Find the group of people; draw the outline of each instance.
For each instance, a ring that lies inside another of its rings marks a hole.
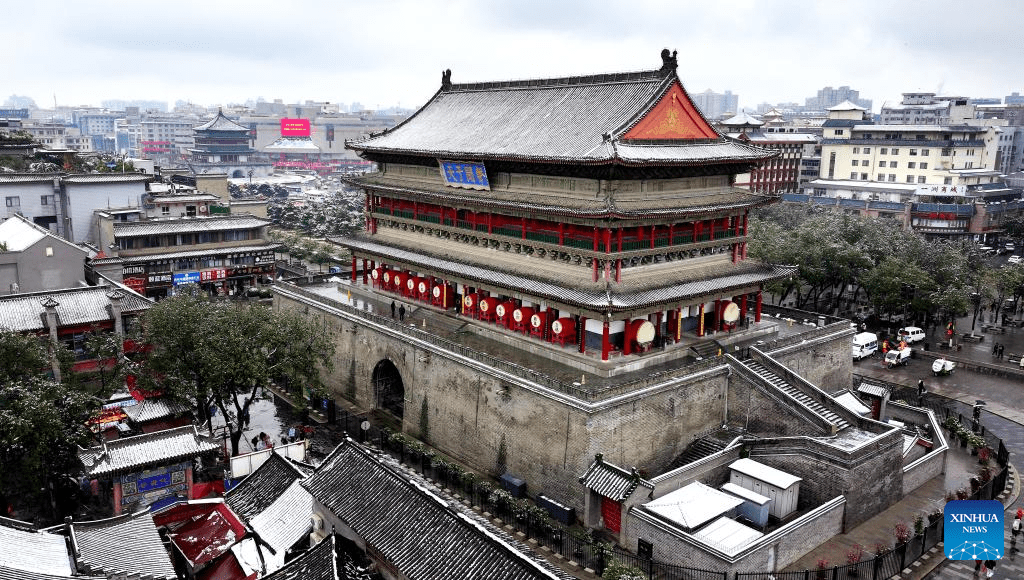
[[[994,343],[992,350],[992,356],[1000,360],[1004,359],[1004,351],[1005,345],[1000,343]]]
[[[397,310],[398,314],[399,321],[404,321],[404,317],[406,313],[405,305],[400,305]],[[392,301],[390,306],[391,310],[391,317],[395,319],[396,309],[396,302]]]
[[[256,451],[272,448],[274,446],[273,442],[268,434],[264,432],[260,432],[258,436],[253,437],[252,442],[251,440],[253,446]]]
[[[890,350],[902,350],[908,347],[907,341],[902,339],[897,342],[897,341],[886,338],[882,342],[881,346],[883,355],[887,353]]]
[[[1016,512],[1015,517],[1011,525],[1011,539],[1010,552],[1011,554],[1019,551],[1016,545],[1018,537],[1022,530],[1022,519],[1024,519],[1024,509],[1020,508]],[[997,560],[976,560],[974,572],[975,577],[981,575],[990,578],[994,575],[994,571],[997,565]]]

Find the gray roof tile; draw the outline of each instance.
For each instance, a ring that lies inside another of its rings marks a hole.
[[[261,465],[225,494],[225,501],[234,512],[247,521],[264,511],[275,501],[296,481],[304,479],[304,475],[299,468],[277,453],[271,453],[269,458]]]
[[[464,84],[442,89],[422,108],[410,118],[390,131],[361,141],[345,143],[347,147],[361,152],[383,154],[412,154],[444,159],[494,159],[604,163],[690,165],[719,160],[751,162],[771,158],[775,153],[731,141],[719,135],[715,139],[683,141],[655,146],[629,145],[619,139],[680,79],[672,72],[654,71],[536,80]]]
[[[91,573],[104,573],[109,576],[122,575],[159,580],[174,580],[177,576],[169,555],[163,544],[151,515],[147,510],[104,520],[72,523],[72,534],[79,553],[78,568]]]
[[[206,123],[193,127],[193,131],[221,131],[244,132],[250,132],[249,128],[240,125],[225,116],[222,111],[218,111],[218,114],[211,120]]]
[[[114,223],[114,234],[116,238],[174,233],[221,231],[263,227],[269,225],[270,221],[248,215],[226,217],[204,217],[161,220],[151,220],[135,222],[120,222]]]
[[[338,570],[337,561],[337,543],[334,535],[329,535],[318,544],[297,557],[278,570],[264,577],[264,580],[349,580],[350,576],[344,575]]]
[[[191,412],[191,407],[183,403],[166,399],[161,398],[157,399],[146,399],[134,405],[121,407],[131,420],[137,423],[142,423]]]
[[[348,439],[339,445],[303,485],[316,499],[353,529],[357,534],[408,577],[422,580],[483,577],[513,580],[543,578],[551,580],[559,576],[523,552],[517,551],[435,496],[428,494],[423,486],[411,482]]]
[[[110,299],[107,295],[112,289],[108,286],[98,286],[55,291],[46,291],[12,295],[0,297],[0,327],[19,332],[44,330],[45,308],[41,302],[51,297],[59,304],[56,308],[58,326],[82,325],[113,321],[110,309]],[[136,313],[144,311],[151,307],[153,302],[132,291],[122,289],[123,298],[121,302],[122,313]]]
[[[211,257],[249,252],[258,252],[269,251],[281,247],[282,244],[270,243],[260,245],[228,246],[198,250],[190,250],[174,252],[94,259],[91,263],[95,265],[118,263],[126,265],[144,263],[160,260],[172,260],[195,257],[207,256]]]
[[[194,424],[182,427],[105,442],[103,445],[79,451],[79,457],[85,465],[87,473],[93,477],[107,475],[185,458],[190,458],[221,449],[221,443],[199,434]]]
[[[595,460],[590,466],[587,471],[579,480],[584,487],[594,491],[600,495],[618,501],[622,501],[629,497],[641,486],[653,491],[654,487],[653,483],[640,477],[632,472],[601,460]]]
[[[62,535],[44,532],[25,527],[24,523],[0,517],[0,569],[6,568],[24,572],[31,572],[43,575],[64,576],[71,576],[72,570],[65,539]]]

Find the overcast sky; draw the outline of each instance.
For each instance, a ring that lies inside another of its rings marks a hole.
[[[4,4],[5,63],[0,78],[0,103],[12,94],[30,96],[39,105],[98,105],[105,99],[185,100],[204,105],[242,103],[250,99],[360,103],[369,108],[422,105],[439,87],[442,69],[451,68],[453,83],[658,69],[662,47],[679,51],[679,74],[690,93],[731,90],[746,108],[765,102],[802,102],[823,87],[848,85],[879,107],[883,101],[898,101],[902,92],[923,91],[979,97],[1000,97],[1024,90],[1024,0],[941,0],[777,1],[707,0],[703,1],[593,0],[563,3],[556,0],[479,0],[205,1],[141,2],[7,0]]]

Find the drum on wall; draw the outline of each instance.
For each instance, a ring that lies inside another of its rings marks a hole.
[[[740,316],[740,309],[736,302],[729,302],[725,307],[722,316],[723,322],[728,325],[735,325]]]
[[[655,326],[649,321],[645,320],[634,321],[631,324],[635,325],[634,336],[638,345],[645,347],[649,345],[654,341],[655,335]]]

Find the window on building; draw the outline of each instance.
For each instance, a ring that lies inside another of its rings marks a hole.
[[[869,154],[870,152],[870,147],[864,147],[863,149],[863,153],[865,154]]]
[[[859,162],[858,160],[854,160],[851,162],[854,167],[858,166]]]
[[[860,153],[860,149],[858,147],[854,147],[852,151],[853,154],[858,154]]]
[[[6,199],[6,207],[20,207],[20,196],[7,196]]]
[[[889,163],[889,167],[892,168],[897,168],[898,166],[898,162],[894,161],[890,161]]]
[[[918,176],[917,183],[922,184],[923,184],[927,181],[925,181],[925,176]]]
[[[916,162],[908,162],[908,169],[915,169],[916,167]]]
[[[53,196],[51,195],[44,195],[40,196],[40,204],[44,206],[50,205],[53,198]]]
[[[881,173],[880,173],[878,174],[877,175],[877,181],[884,181],[885,179],[885,174]]]
[[[878,164],[879,167],[884,167],[886,166],[886,162],[884,161],[879,161]]]
[[[952,148],[942,148],[941,151],[941,156],[949,156],[953,155],[953,151]]]
[[[947,185],[951,185],[952,183],[952,177],[945,177],[944,180],[944,184]]]
[[[899,150],[898,148],[894,148],[891,150],[891,154],[893,155],[897,155],[899,154]]]
[[[927,169],[928,167],[928,166],[927,162],[921,162],[920,165],[920,169]]]
[[[866,173],[861,173],[860,176],[861,180],[867,180],[868,178],[868,174]]]
[[[163,216],[169,216],[170,212],[170,207],[166,205],[162,206],[161,207],[161,212]]]
[[[887,154],[888,148],[881,148],[880,150],[880,154],[884,155]]]
[[[835,135],[844,135],[845,131],[842,129],[836,129],[835,131]]]
[[[915,181],[915,177],[912,175],[908,175],[907,178],[907,183],[914,183]]]
[[[895,182],[896,180],[896,175],[894,174],[889,174],[888,177],[888,181],[891,182]]]
[[[910,148],[909,153],[911,156],[917,156],[918,154],[918,150],[916,149],[911,149]]]

